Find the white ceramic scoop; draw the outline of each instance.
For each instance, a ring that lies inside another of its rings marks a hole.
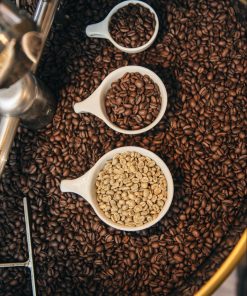
[[[88,37],[97,38],[101,38],[108,39],[113,45],[119,49],[124,52],[131,53],[138,53],[143,51],[150,47],[154,41],[158,33],[159,27],[159,21],[156,13],[151,6],[146,3],[141,1],[130,0],[128,1],[124,1],[114,7],[106,17],[104,20],[98,23],[90,25],[86,27],[86,33]],[[150,10],[154,15],[156,23],[154,32],[152,36],[148,42],[143,45],[139,47],[134,48],[130,48],[124,47],[120,45],[112,38],[110,33],[109,30],[109,24],[112,16],[121,8],[128,5],[129,4],[138,4],[143,6]]]
[[[165,87],[162,81],[157,74],[150,70],[146,68],[139,66],[126,66],[118,69],[110,73],[103,81],[100,85],[88,98],[81,102],[74,105],[74,111],[77,113],[89,113],[93,114],[101,119],[111,128],[116,131],[120,133],[127,134],[138,134],[146,132],[154,127],[160,121],[164,114],[167,106],[167,92]],[[131,73],[134,72],[138,72],[143,75],[148,75],[158,86],[160,91],[161,97],[161,106],[160,111],[158,115],[154,121],[149,125],[141,129],[137,130],[126,130],[119,127],[111,122],[108,117],[106,113],[105,106],[105,96],[107,92],[110,88],[112,83],[116,81],[120,78],[124,76],[127,72]]]
[[[95,165],[86,173],[82,176],[76,179],[72,180],[62,180],[60,187],[62,192],[72,192],[77,194],[81,196],[86,199],[88,203],[92,206],[95,212],[101,220],[110,226],[117,229],[127,231],[136,231],[143,230],[152,226],[158,222],[167,212],[172,202],[174,190],[174,188],[172,176],[168,168],[161,158],[152,152],[148,150],[139,147],[131,146],[124,147],[118,148],[107,153],[97,161]],[[125,226],[114,222],[110,219],[105,216],[103,212],[99,207],[96,196],[96,187],[95,185],[96,179],[99,173],[103,168],[106,162],[111,159],[117,154],[125,152],[130,152],[132,151],[137,152],[154,160],[161,169],[166,178],[167,182],[167,188],[168,192],[167,199],[165,203],[163,208],[159,214],[157,218],[141,226],[135,227]]]

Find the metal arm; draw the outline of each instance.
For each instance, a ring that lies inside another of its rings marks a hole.
[[[55,15],[60,0],[40,0],[37,6],[34,16],[34,20],[37,24],[40,29],[40,34],[42,34],[42,43],[40,47],[40,51],[38,57],[36,61],[33,65],[31,69],[32,72],[35,73],[37,69],[42,52],[47,38]],[[1,119],[0,124],[0,178],[3,171],[9,155],[10,151],[16,132],[20,119],[17,117],[13,117],[9,114],[5,114]]]

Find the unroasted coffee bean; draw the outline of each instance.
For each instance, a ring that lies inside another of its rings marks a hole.
[[[110,33],[113,39],[120,45],[124,47],[130,48],[134,48],[139,47],[147,43],[151,38],[154,33],[156,22],[154,14],[147,8],[139,4],[128,4],[117,11],[112,17],[110,21],[109,28]]]
[[[135,73],[127,73],[121,78],[115,82],[112,83],[111,88],[106,92],[105,102],[106,112],[111,122],[121,128],[128,130],[137,130],[146,127],[154,121],[158,115],[161,107],[161,100],[160,91],[158,85],[152,81],[150,77],[137,72]]]
[[[118,224],[132,227],[141,226],[157,218],[160,212],[163,208],[166,202],[167,196],[167,181],[159,166],[150,158],[136,152],[130,151],[113,156],[115,157],[108,161],[99,173],[96,179],[96,196],[99,207],[105,216]]]

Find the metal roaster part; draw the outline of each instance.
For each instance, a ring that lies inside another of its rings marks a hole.
[[[32,21],[25,14],[20,12],[15,8],[6,0],[0,0],[0,14],[1,18],[0,25],[0,113],[1,117],[0,126],[0,176],[2,175],[20,120],[29,128],[37,129],[45,126],[51,121],[55,111],[56,105],[56,101],[49,91],[34,75],[37,69],[42,52],[59,4],[60,0],[40,0],[38,4]]]

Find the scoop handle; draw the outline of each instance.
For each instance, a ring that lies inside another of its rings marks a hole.
[[[101,38],[108,39],[109,35],[108,28],[108,20],[107,18],[100,22],[95,24],[89,25],[86,28],[86,34],[88,37],[95,38]]]
[[[66,192],[70,192],[75,193],[81,196],[85,199],[91,204],[92,202],[92,195],[90,191],[90,173],[92,169],[87,172],[87,173],[80,177],[76,179],[70,180],[62,180],[60,186],[61,191],[65,193]]]
[[[104,121],[105,121],[105,116],[102,109],[101,102],[101,86],[99,86],[88,98],[81,102],[75,104],[74,107],[74,111],[77,113],[91,113],[91,114],[95,115]]]

